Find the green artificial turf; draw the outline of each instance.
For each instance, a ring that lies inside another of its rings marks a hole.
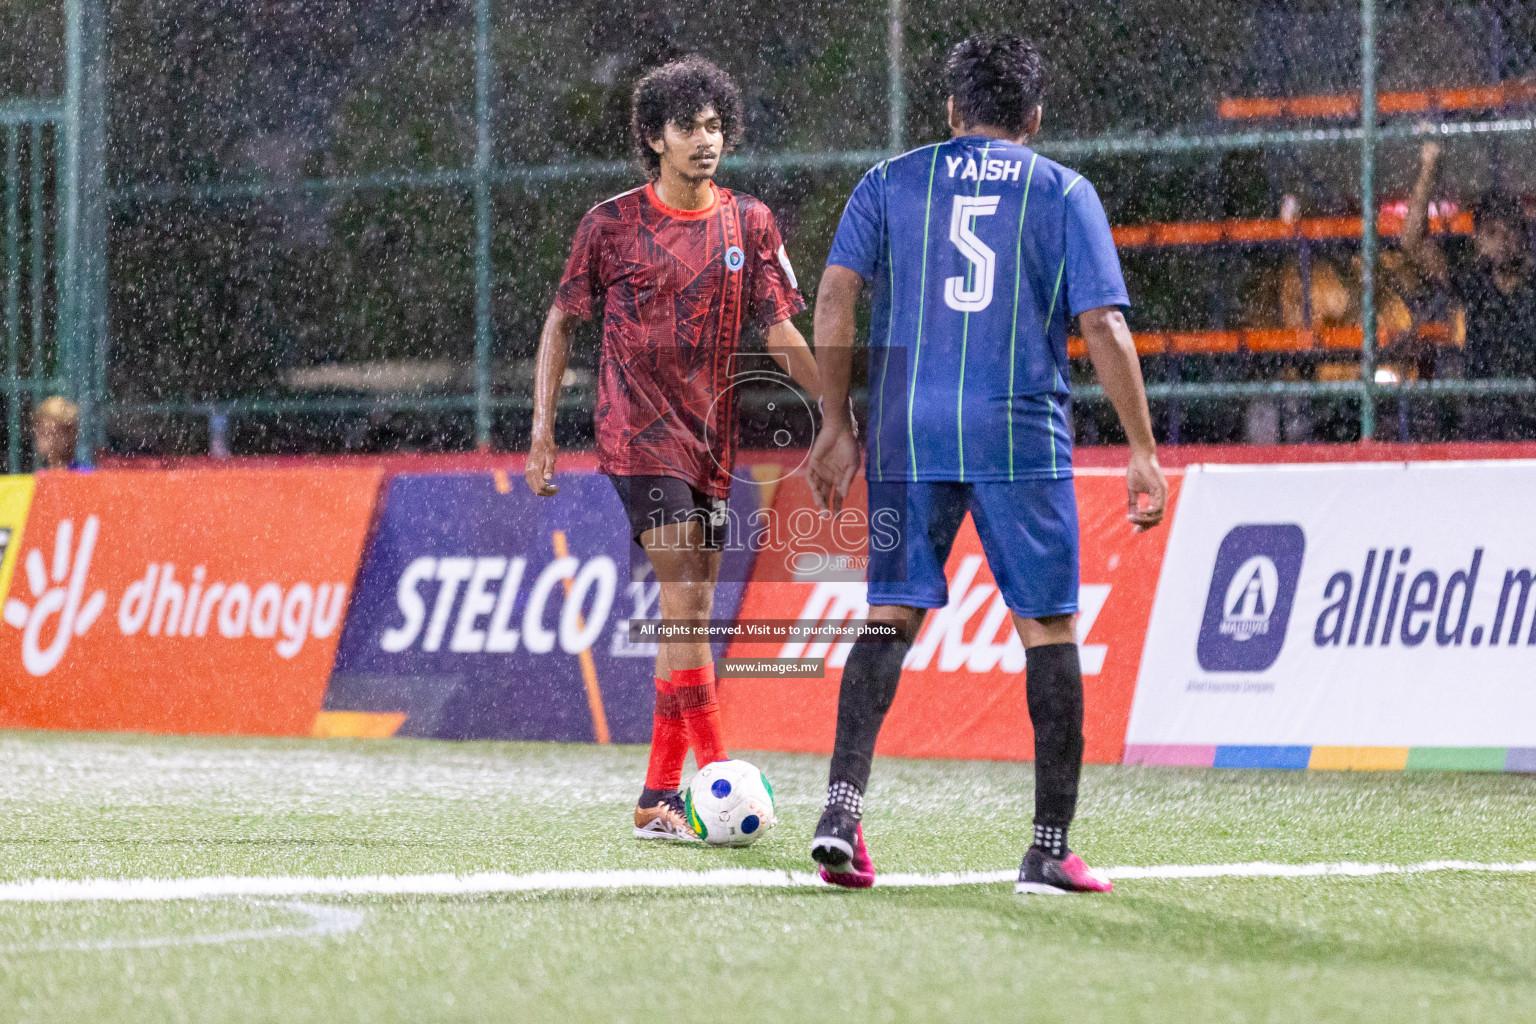
[[[0,1020],[51,1021],[664,1021],[1505,1021],[1536,1020],[1536,874],[1441,873],[1360,878],[1122,880],[1110,897],[1019,898],[1005,884],[847,892],[813,889],[618,890],[445,897],[418,896],[143,902],[0,903]],[[745,851],[634,842],[627,820],[644,766],[643,748],[393,741],[264,741],[9,734],[0,738],[0,879],[108,878],[742,867],[809,869],[804,855],[825,785],[823,757],[748,753],[772,778],[781,809],[778,829]],[[1270,772],[1231,770],[1088,768],[1073,844],[1093,865],[1536,859],[1536,781],[1511,774]],[[1027,840],[1033,778],[1028,764],[879,761],[865,823],[881,871],[928,872],[1014,868]],[[295,937],[317,910],[351,919],[355,931]]]

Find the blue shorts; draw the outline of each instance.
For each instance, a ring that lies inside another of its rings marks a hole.
[[[871,525],[868,571],[868,603],[872,606],[893,605],[937,609],[949,603],[944,567],[967,510],[971,513],[987,562],[1009,609],[1024,619],[1074,613],[1078,610],[1079,540],[1075,492],[1071,478],[1006,482],[869,482]]]

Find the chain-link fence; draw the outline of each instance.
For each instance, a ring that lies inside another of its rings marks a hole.
[[[39,0],[8,5],[0,41],[0,129],[4,130],[5,435],[12,468],[27,464],[24,420],[34,396],[60,389],[86,400],[90,442],[115,453],[290,452],[515,448],[527,438],[536,337],[577,220],[593,202],[639,183],[627,131],[629,91],[642,70],[687,51],[706,54],[739,78],[746,100],[746,140],[719,180],[765,199],[775,210],[810,300],[846,195],[872,161],[946,133],[939,71],[947,48],[971,31],[1011,29],[1038,41],[1050,79],[1040,149],[1093,179],[1117,230],[1160,438],[1171,443],[1536,438],[1536,279],[1525,243],[1536,95],[1536,3],[1214,1],[1197,7],[1144,0],[1048,7],[997,0],[707,4],[506,0],[203,1]],[[568,444],[588,438],[596,333],[587,333],[569,375],[560,434]],[[1118,428],[1079,358],[1076,422],[1080,442],[1116,442]],[[1426,240],[1404,247],[1425,141],[1443,151],[1419,195],[1430,202]],[[91,72],[101,71],[105,189],[90,193]],[[103,299],[92,306],[90,202],[105,210]],[[1512,220],[1514,241],[1489,249],[1490,227]],[[91,12],[106,25],[96,62]]]

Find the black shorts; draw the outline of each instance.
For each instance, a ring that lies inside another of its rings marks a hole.
[[[640,544],[641,534],[660,526],[695,519],[703,525],[703,550],[719,551],[726,532],[726,500],[713,499],[679,478],[656,475],[619,476],[608,474],[625,509],[635,543]]]

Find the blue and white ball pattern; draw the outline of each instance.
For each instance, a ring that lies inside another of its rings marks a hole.
[[[757,841],[775,826],[776,818],[772,788],[765,775],[757,768],[746,761],[731,759],[708,764],[695,775],[685,794],[686,817],[691,828],[707,843],[715,845],[745,846]]]

